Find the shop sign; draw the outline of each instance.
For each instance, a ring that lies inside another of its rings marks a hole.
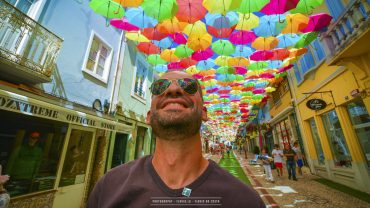
[[[116,125],[113,121],[111,122],[106,122],[99,119],[96,119],[84,113],[66,109],[66,110],[58,106],[54,108],[50,106],[39,104],[35,102],[32,102],[32,98],[26,98],[27,100],[20,99],[13,97],[4,96],[0,94],[0,109],[21,113],[54,120],[85,126],[89,127],[105,129],[110,130],[116,130]]]
[[[358,90],[360,89],[354,89],[356,90],[352,90],[350,94],[351,94],[352,97],[357,97],[361,95],[360,91]]]
[[[307,101],[306,106],[311,109],[314,110],[321,110],[325,108],[326,108],[327,104],[324,100],[320,99],[311,99]]]

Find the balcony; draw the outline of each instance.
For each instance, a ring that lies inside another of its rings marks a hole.
[[[367,0],[354,0],[347,8],[341,17],[339,17],[337,21],[330,25],[329,29],[323,36],[324,42],[326,42],[328,58],[330,64],[335,64],[342,59],[347,58],[355,57],[370,52],[369,41],[370,43],[370,28],[369,30],[370,20],[369,18],[370,14],[370,6]]]
[[[51,82],[51,76],[56,65],[56,60],[61,47],[63,40],[17,9],[3,0],[0,0],[0,79],[3,80],[18,84],[31,84],[29,85]]]

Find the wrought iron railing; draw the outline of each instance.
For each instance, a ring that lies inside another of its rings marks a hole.
[[[55,67],[58,54],[62,45],[63,40],[35,21],[4,0],[0,0],[0,61],[7,61],[21,66],[39,75],[50,77]]]
[[[368,0],[354,0],[347,8],[345,12],[329,27],[327,32],[323,36],[323,37],[327,45],[328,59],[333,58],[337,55],[348,46],[353,41],[357,38],[368,28],[370,23],[369,19],[370,13],[370,6]]]

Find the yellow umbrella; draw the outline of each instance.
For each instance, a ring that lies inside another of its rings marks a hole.
[[[120,4],[124,7],[138,7],[142,4],[143,0],[113,0],[116,2]]]
[[[166,20],[162,22],[157,25],[158,31],[164,34],[171,34],[183,31],[184,29],[188,24],[188,23],[183,22],[179,22],[177,18],[175,17],[171,18],[173,19]]]
[[[214,69],[210,69],[208,70],[200,71],[199,73],[200,75],[205,76],[212,75],[216,73],[216,70]]]
[[[310,19],[306,16],[302,14],[298,13],[294,14],[290,14],[286,16],[287,25],[281,32],[285,34],[288,33],[298,33],[303,29],[307,27],[309,20]]]
[[[238,8],[239,8],[241,1],[239,0],[204,0],[203,2],[203,6],[211,13],[217,13],[225,15],[228,11],[237,9]]]
[[[186,35],[190,36],[195,35],[201,35],[207,33],[206,25],[201,21],[198,21],[193,24],[189,24],[185,27],[183,31]]]
[[[249,61],[247,58],[243,57],[232,57],[234,58],[229,58],[228,61],[228,65],[231,66],[237,66],[244,67],[248,66],[250,62]]]
[[[207,33],[200,35],[193,35],[188,38],[188,47],[194,50],[194,51],[203,50],[207,49],[212,43],[212,36]]]
[[[277,38],[273,37],[266,37],[268,38],[262,37],[257,37],[252,44],[252,47],[258,50],[270,50],[274,48],[278,45],[279,41]]]
[[[204,82],[204,86],[208,87],[211,86],[215,85],[219,82],[217,80],[213,79],[209,80]]]
[[[259,17],[258,17],[252,13],[247,14],[243,14],[239,13],[239,20],[237,26],[236,24],[236,29],[239,30],[250,30],[256,27],[258,27],[259,23]]]
[[[174,62],[179,61],[179,58],[173,53],[175,53],[175,49],[165,49],[160,55],[160,57],[164,60],[168,62]]]
[[[218,104],[222,101],[216,99],[214,100],[213,101],[212,99],[211,104]]]
[[[215,60],[214,62],[216,62],[214,63],[220,66],[228,66],[228,61],[230,57],[228,56],[218,56]]]
[[[192,74],[197,74],[200,70],[197,69],[196,66],[192,66],[188,68],[184,71],[187,72],[189,74],[194,75]]]
[[[133,41],[140,42],[150,42],[150,40],[140,33],[140,31],[138,32],[127,32],[125,35],[126,38]]]
[[[213,99],[211,100],[215,99],[218,99],[220,96],[217,94],[210,94],[206,97],[208,97],[208,99]]]

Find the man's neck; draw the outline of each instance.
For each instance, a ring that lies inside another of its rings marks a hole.
[[[164,183],[169,187],[173,189],[176,189],[184,187],[190,184],[196,180],[206,169],[208,165],[208,161],[203,158],[201,148],[201,143],[199,135],[180,141],[170,141],[161,139],[157,139],[156,149],[153,158],[152,163],[156,171]]]

